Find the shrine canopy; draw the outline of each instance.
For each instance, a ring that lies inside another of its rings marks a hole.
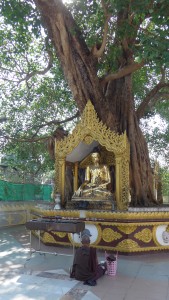
[[[112,131],[105,125],[99,119],[93,105],[92,105],[91,101],[88,101],[84,110],[82,114],[81,119],[74,129],[71,134],[61,140],[55,142],[55,153],[56,189],[61,195],[62,200],[64,203],[65,175],[65,171],[66,161],[76,165],[76,172],[79,163],[86,157],[90,154],[95,147],[100,146],[104,148],[107,152],[112,153],[114,158],[114,163],[112,160],[112,164],[115,165],[116,183],[116,196],[117,208],[121,210],[126,210],[129,197],[129,157],[130,159],[129,143],[125,132],[120,135],[116,132]]]
[[[77,147],[74,148],[71,153],[66,156],[66,161],[68,161],[74,163],[78,161],[81,161],[92,152],[93,149],[99,145],[99,142],[95,141],[93,141],[89,144],[87,144],[83,142],[80,142]]]

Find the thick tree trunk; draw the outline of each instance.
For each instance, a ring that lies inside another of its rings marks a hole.
[[[153,187],[153,180],[150,162],[147,145],[144,137],[140,129],[134,106],[134,101],[132,93],[132,79],[131,74],[127,76],[116,80],[109,83],[106,93],[106,99],[109,104],[109,114],[112,114],[116,116],[116,122],[115,127],[120,134],[126,130],[129,139],[130,145],[130,172],[131,204],[134,206],[149,206],[156,203],[154,196]],[[106,124],[113,129],[112,123]]]
[[[132,82],[131,75],[113,81],[108,83],[106,88],[102,89],[97,74],[95,67],[95,61],[81,36],[71,15],[60,0],[34,0],[44,19],[49,33],[56,50],[62,66],[65,77],[69,85],[80,112],[82,112],[88,100],[91,100],[95,108],[100,119],[111,129],[119,133],[126,131],[129,139],[131,153],[130,174],[132,206],[146,206],[150,205],[154,202],[152,176],[147,147],[145,140],[141,131],[136,117],[132,92]]]
[[[41,13],[44,22],[48,30],[51,39],[56,50],[58,56],[66,79],[69,85],[80,112],[82,112],[88,100],[97,99],[99,103],[103,101],[102,90],[98,79],[96,75],[96,70],[94,66],[95,62],[77,27],[70,13],[60,0],[34,0],[37,6]],[[98,111],[100,108],[98,105]]]

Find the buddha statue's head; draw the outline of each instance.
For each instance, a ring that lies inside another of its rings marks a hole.
[[[99,163],[100,161],[100,156],[99,152],[93,152],[91,155],[92,161],[95,163]]]

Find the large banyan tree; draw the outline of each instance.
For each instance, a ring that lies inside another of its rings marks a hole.
[[[169,85],[166,81],[166,70],[168,57],[167,48],[167,29],[168,7],[167,0],[143,0],[139,1],[123,0],[78,0],[66,5],[60,0],[32,0],[41,16],[42,23],[55,50],[65,77],[80,112],[81,114],[89,98],[94,106],[99,118],[112,130],[120,134],[126,131],[130,144],[130,170],[131,204],[134,206],[147,206],[156,203],[153,190],[153,180],[147,144],[139,125],[140,120],[150,108],[166,94]],[[157,74],[153,84],[147,85],[147,90],[143,92],[144,98],[140,99],[136,99],[134,92],[134,87],[139,88],[139,79],[141,84],[141,72],[146,73]],[[23,2],[19,0],[21,7]]]

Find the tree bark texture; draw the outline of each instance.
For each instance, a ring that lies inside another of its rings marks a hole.
[[[139,127],[139,123],[135,112],[134,101],[132,91],[132,76],[128,75],[118,79],[108,82],[103,88],[100,83],[95,65],[95,60],[84,41],[70,13],[60,0],[33,0],[39,9],[55,48],[63,70],[66,79],[72,92],[74,98],[81,113],[82,112],[89,98],[94,106],[99,118],[111,129],[121,134],[126,130],[130,145],[130,151],[131,155],[130,164],[131,204],[134,206],[149,206],[155,203],[153,192],[153,180],[148,152],[147,145],[143,135]]]

